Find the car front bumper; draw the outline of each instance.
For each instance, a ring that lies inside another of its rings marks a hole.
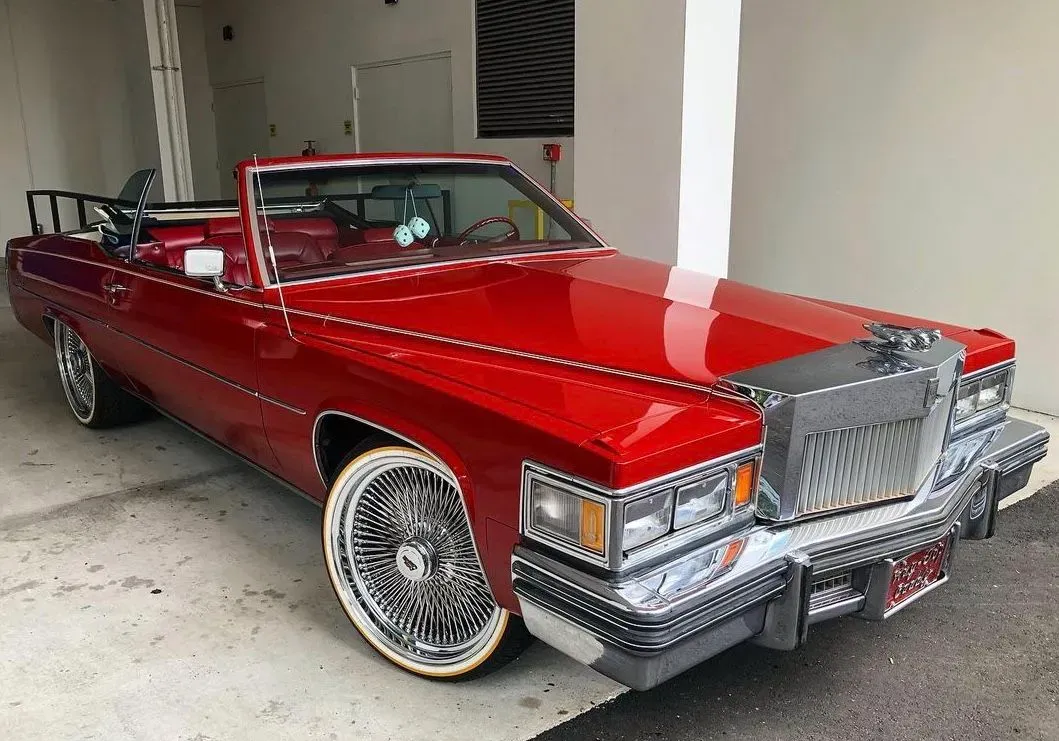
[[[1039,426],[1010,418],[990,432],[976,459],[957,480],[902,501],[781,526],[758,525],[745,532],[700,547],[634,574],[607,580],[525,546],[517,546],[512,561],[513,584],[528,631],[555,648],[634,689],[648,689],[746,639],[771,648],[791,650],[805,642],[809,624],[844,615],[882,620],[947,581],[953,548],[949,549],[940,579],[888,611],[885,607],[893,562],[951,534],[953,547],[961,539],[983,539],[994,533],[998,501],[1027,485],[1033,464],[1047,453],[1048,433]],[[730,563],[725,554],[739,553]]]

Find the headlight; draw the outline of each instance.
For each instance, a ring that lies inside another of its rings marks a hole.
[[[623,548],[632,549],[656,539],[669,532],[673,513],[673,491],[666,491],[643,498],[629,504],[624,508]]]
[[[530,529],[547,534],[567,543],[601,555],[605,555],[606,505],[541,480],[534,480],[530,483],[528,509]]]
[[[1001,370],[992,372],[964,382],[960,386],[957,396],[955,414],[955,421],[960,424],[979,413],[1000,407],[1006,403],[1013,370],[1012,366]]]
[[[718,537],[752,521],[760,464],[760,447],[725,457],[636,487],[615,491],[527,461],[523,467],[522,533],[528,538],[613,571],[647,561],[661,553],[683,546],[691,547],[711,537]]]
[[[682,487],[676,491],[676,508],[674,518],[674,529],[680,529],[722,513],[726,502],[729,478],[726,472]]]

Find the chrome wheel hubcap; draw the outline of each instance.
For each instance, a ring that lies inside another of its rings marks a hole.
[[[437,557],[433,547],[429,542],[419,538],[411,538],[397,549],[396,558],[397,570],[409,581],[417,582],[426,580],[432,577],[437,571]]]
[[[343,600],[356,616],[356,622],[373,643],[380,643],[403,659],[417,665],[449,666],[462,662],[482,651],[496,631],[503,612],[493,599],[483,574],[458,489],[447,470],[423,456],[399,449],[388,449],[367,456],[364,465],[333,495],[339,497],[329,534],[340,577]]]
[[[64,324],[57,322],[55,326],[56,352],[61,378],[69,403],[76,416],[82,421],[87,421],[92,415],[94,409],[95,391],[91,355],[87,347],[76,333]]]

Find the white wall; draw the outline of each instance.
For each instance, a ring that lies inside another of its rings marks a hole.
[[[352,118],[351,67],[355,65],[447,51],[451,52],[454,144],[456,150],[498,153],[511,157],[545,185],[550,172],[540,150],[545,139],[496,140],[475,138],[473,82],[473,0],[403,0],[396,6],[387,6],[380,0],[318,0],[310,4],[287,0],[264,3],[253,0],[208,0],[204,5],[210,79],[214,85],[264,77],[269,120],[278,129],[271,148],[271,154],[299,154],[306,139],[316,139],[321,152],[351,152],[355,143],[343,133],[343,121]],[[564,161],[558,166],[558,195],[568,198],[573,190],[573,139],[556,139],[565,146]],[[221,30],[224,25],[233,26],[234,41],[222,41]]]
[[[29,232],[24,191],[31,188],[52,188],[116,195],[127,176],[138,167],[157,165],[158,159],[142,9],[138,0],[4,0],[0,13],[0,139],[0,241]],[[38,220],[51,227],[46,200],[38,201]]]
[[[1014,402],[1039,410],[1059,413],[1059,389],[1054,380],[1059,357],[1059,143],[1059,4],[1049,0],[997,3],[984,0],[890,0],[801,0],[797,3],[744,0],[730,272],[733,277],[784,291],[814,295],[1005,332],[1017,339],[1019,360]]]
[[[575,192],[576,208],[611,244],[626,253],[671,263],[676,263],[681,155],[682,87],[684,55],[684,0],[652,2],[645,0],[578,0],[576,7],[576,56],[575,135],[578,141],[575,157],[577,176]]]
[[[24,192],[32,187],[28,145],[22,114],[9,8],[6,0],[0,6],[0,101],[4,101],[0,108],[0,245],[5,245],[8,239],[29,232],[28,220]]]

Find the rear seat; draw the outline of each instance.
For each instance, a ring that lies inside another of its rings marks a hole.
[[[339,247],[339,229],[333,220],[326,218],[280,218],[274,220],[274,232],[287,233],[293,232],[305,234],[313,239],[326,259]]]

